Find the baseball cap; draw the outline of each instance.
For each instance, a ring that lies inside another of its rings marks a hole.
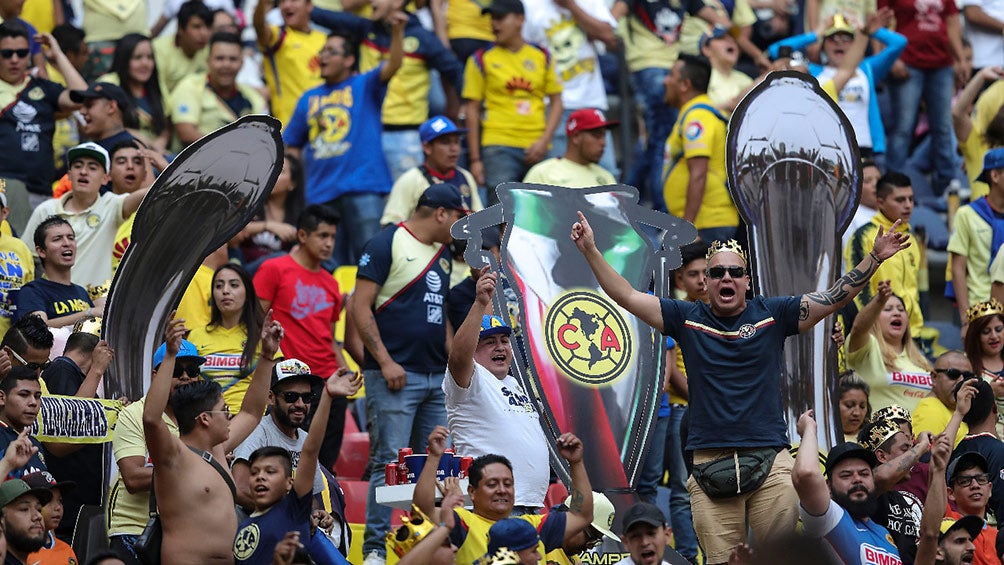
[[[570,114],[566,124],[566,133],[570,136],[574,133],[619,125],[620,122],[615,120],[611,121],[607,120],[604,114],[601,110],[593,108],[585,108],[574,111]]]
[[[207,360],[198,354],[196,346],[191,342],[183,339],[176,358],[193,358],[198,360],[197,364],[201,365]],[[163,343],[156,351],[153,359],[154,369],[158,369],[166,355],[166,343]]]
[[[109,171],[110,159],[109,155],[106,149],[97,143],[91,142],[86,142],[70,148],[67,152],[66,162],[69,166],[76,160],[83,157],[90,157],[102,164],[106,173]]]
[[[987,460],[979,452],[966,452],[950,462],[946,470],[946,476],[949,487],[952,485],[957,474],[963,470],[970,469],[975,466],[980,468],[985,471],[988,471],[989,467]]]
[[[728,35],[729,31],[726,27],[716,25],[701,35],[699,45],[702,47],[706,45],[711,41],[715,39],[719,39]]]
[[[987,151],[984,156],[982,173],[975,180],[990,184],[990,171],[998,169],[1004,168],[1004,148],[994,148]]]
[[[536,528],[526,520],[515,518],[507,518],[497,522],[490,527],[488,534],[488,554],[493,554],[501,548],[506,548],[518,552],[538,544],[540,540]]]
[[[63,493],[74,490],[77,486],[75,481],[66,481],[60,482],[55,479],[52,474],[47,471],[38,471],[24,475],[21,479],[33,489],[49,489],[58,488]]]
[[[875,454],[871,451],[854,442],[846,442],[833,446],[828,453],[825,468],[827,476],[831,474],[834,467],[843,460],[850,459],[861,459],[868,463],[869,467],[874,468],[878,463]]]
[[[939,542],[951,531],[961,528],[966,530],[970,535],[971,540],[975,541],[982,531],[984,526],[984,520],[975,515],[964,516],[958,519],[947,517],[943,518],[940,527]]]
[[[484,315],[482,320],[479,339],[498,334],[511,335],[512,329],[505,321],[502,317],[491,315]]]
[[[81,104],[86,100],[103,98],[115,101],[118,106],[120,111],[124,112],[131,104],[125,92],[120,86],[106,82],[96,82],[91,85],[85,90],[71,90],[69,95],[72,102]]]
[[[20,479],[11,479],[0,483],[0,508],[4,507],[25,494],[34,494],[39,500],[42,505],[48,504],[51,500],[53,496],[51,491],[47,488],[33,488],[24,481]]]
[[[612,532],[611,528],[614,522],[615,516],[615,509],[608,497],[601,493],[593,491],[593,518],[591,525],[597,530],[605,536],[615,541],[619,542],[620,538]],[[568,496],[564,503],[567,508],[571,503],[571,496]]]
[[[462,134],[467,132],[467,129],[458,128],[454,122],[445,116],[436,116],[420,124],[419,129],[420,139],[422,143],[428,143],[439,137],[450,134]]]
[[[856,31],[854,27],[850,24],[842,14],[836,14],[833,20],[833,24],[828,28],[826,30],[824,34],[824,39],[840,33],[844,33],[854,35]]]
[[[481,15],[488,14],[495,18],[500,18],[510,14],[525,15],[525,10],[523,4],[520,0],[493,0],[489,6],[482,8]]]
[[[459,210],[465,213],[471,212],[464,205],[462,195],[457,187],[448,183],[439,183],[431,186],[423,192],[418,201],[418,206],[425,206],[433,208],[442,208]]]
[[[275,364],[273,368],[272,375],[271,388],[275,388],[280,382],[292,379],[299,379],[312,384],[324,380],[319,376],[311,373],[310,367],[304,362],[294,358],[289,358]]]
[[[642,523],[657,527],[666,525],[666,520],[664,515],[658,507],[652,504],[644,502],[638,502],[629,507],[625,512],[623,520],[624,529],[625,533],[638,524]]]

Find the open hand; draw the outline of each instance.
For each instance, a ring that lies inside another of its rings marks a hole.
[[[333,398],[339,396],[345,397],[354,395],[361,388],[363,381],[362,375],[351,371],[344,367],[340,367],[337,371],[326,380],[325,389],[328,395]]]
[[[907,248],[911,245],[909,241],[910,236],[908,232],[901,232],[897,231],[898,227],[902,224],[902,220],[896,220],[887,233],[882,226],[879,226],[872,251],[880,261],[885,261],[900,251]]]

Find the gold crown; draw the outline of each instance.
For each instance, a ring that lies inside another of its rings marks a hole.
[[[748,259],[746,253],[738,242],[734,239],[730,239],[724,243],[717,241],[712,242],[706,254],[706,260],[709,261],[718,253],[726,251],[732,252],[738,255],[743,259],[744,263],[748,264]]]
[[[505,547],[500,547],[494,554],[486,555],[474,561],[472,565],[519,565],[521,561],[517,553]]]
[[[901,431],[899,425],[892,420],[882,419],[872,423],[868,429],[867,437],[861,442],[864,447],[872,451],[878,449],[881,445]]]
[[[880,420],[890,420],[894,422],[902,422],[911,423],[911,414],[908,410],[901,406],[896,404],[892,404],[875,411],[870,418],[870,422],[876,422]]]
[[[990,300],[978,303],[970,307],[967,311],[967,321],[971,323],[978,318],[991,315],[1004,315],[1004,306],[994,298],[991,298]]]
[[[72,333],[88,333],[96,336],[100,338],[102,325],[102,319],[98,317],[90,317],[75,323],[72,329]]]
[[[111,280],[106,280],[105,282],[99,285],[87,285],[87,291],[92,301],[102,297],[106,297],[109,293],[111,284]]]
[[[401,517],[402,525],[395,531],[388,532],[386,538],[397,556],[402,557],[413,548],[419,542],[435,529],[435,525],[431,521],[416,505],[412,505],[412,513],[410,517],[406,516]]]

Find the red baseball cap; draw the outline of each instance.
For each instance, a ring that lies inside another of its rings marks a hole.
[[[566,134],[570,137],[573,133],[620,125],[618,120],[608,121],[601,110],[593,108],[586,108],[574,111],[569,117],[566,124]]]

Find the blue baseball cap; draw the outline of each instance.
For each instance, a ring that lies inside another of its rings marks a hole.
[[[422,143],[428,143],[441,136],[451,134],[462,134],[467,132],[467,129],[458,128],[454,122],[445,116],[436,116],[421,124],[419,128],[420,139]]]
[[[990,184],[990,171],[1004,168],[1004,148],[994,148],[987,151],[984,156],[982,173],[975,180]]]
[[[426,189],[419,198],[417,206],[425,206],[433,208],[442,208],[459,210],[467,214],[471,211],[465,207],[463,197],[458,187],[449,183],[437,183]]]
[[[501,316],[489,315],[484,315],[482,320],[479,339],[498,334],[511,335],[512,329]]]
[[[197,359],[197,364],[202,365],[207,360],[198,354],[196,346],[191,342],[183,339],[176,358],[192,358]],[[158,369],[166,355],[166,343],[163,343],[156,351],[153,359],[154,369]]]
[[[537,545],[540,540],[536,528],[528,521],[518,518],[507,518],[497,522],[490,527],[488,534],[488,555],[494,554],[501,548],[507,548],[512,551],[518,552]]]
[[[700,38],[699,45],[702,48],[713,40],[722,38],[729,34],[729,29],[722,26],[718,26],[716,25],[709,30],[703,33]]]

